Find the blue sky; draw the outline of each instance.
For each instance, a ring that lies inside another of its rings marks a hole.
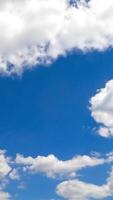
[[[96,200],[101,199],[112,200],[113,196],[113,106],[113,31],[112,23],[113,15],[113,4],[112,0],[107,1],[103,0],[77,1],[73,1],[75,4],[70,5],[69,1],[65,0],[46,0],[42,0],[19,1],[5,0],[4,3],[0,2],[0,30],[4,30],[0,34],[0,200]]]
[[[105,53],[91,53],[83,55],[82,53],[77,53],[73,55],[70,55],[66,58],[60,58],[48,68],[40,67],[37,68],[32,71],[28,71],[23,74],[22,77],[14,77],[12,78],[0,77],[0,84],[1,95],[0,102],[0,110],[1,114],[0,119],[0,123],[1,139],[0,144],[3,149],[6,148],[12,153],[23,152],[27,155],[45,154],[48,154],[52,152],[61,157],[68,158],[76,154],[81,154],[88,153],[91,151],[97,151],[106,153],[112,150],[112,140],[107,140],[95,135],[93,128],[98,125],[91,117],[90,110],[87,108],[90,106],[89,101],[91,97],[95,94],[97,89],[103,87],[108,80],[112,79],[112,68],[113,62],[112,51],[109,51]]]
[[[32,156],[53,154],[62,160],[67,160],[77,155],[88,155],[92,152],[96,151],[102,154],[105,154],[112,151],[113,141],[112,139],[106,139],[97,135],[93,129],[97,125],[91,117],[89,106],[89,98],[94,95],[96,90],[104,86],[105,82],[112,78],[113,69],[112,68],[113,62],[112,49],[104,53],[97,53],[97,52],[85,54],[85,55],[79,52],[71,55],[65,58],[60,58],[48,68],[39,67],[31,71],[27,71],[20,77],[13,77],[9,78],[5,77],[0,77],[0,114],[0,145],[1,149],[7,149],[8,155],[15,157],[17,152],[26,156]],[[24,189],[19,189],[15,188],[15,183],[12,183],[8,188],[11,193],[18,194],[14,199],[24,199],[33,200],[38,199],[43,200],[57,198],[54,191],[56,186],[59,182],[59,180],[52,180],[47,178],[42,175],[25,176],[21,182],[27,187]],[[96,184],[101,184],[106,180],[107,173],[110,169],[109,165],[105,165],[94,168],[83,170],[81,180],[92,182]],[[16,182],[16,187],[21,183]]]

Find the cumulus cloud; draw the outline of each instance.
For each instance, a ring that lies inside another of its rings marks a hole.
[[[53,179],[54,178],[60,178],[59,181],[64,180],[68,180],[63,182],[58,185],[56,191],[58,195],[65,198],[66,199],[73,200],[77,199],[78,200],[88,200],[92,198],[95,199],[102,199],[106,197],[113,196],[113,167],[112,169],[109,176],[106,181],[106,183],[101,186],[96,185],[78,180],[78,175],[78,171],[82,170],[84,168],[97,167],[95,166],[107,164],[111,166],[113,162],[113,152],[111,152],[103,156],[102,156],[98,153],[94,153],[88,156],[89,155],[79,155],[69,160],[60,160],[56,157],[54,155],[42,156],[38,156],[34,158],[32,156],[24,157],[23,155],[17,154],[16,158],[14,158],[6,156],[6,151],[4,151],[0,150],[0,199],[3,200],[10,200],[12,196],[7,192],[6,191],[7,188],[9,184],[12,184],[15,180],[18,181],[18,187],[16,188],[21,188],[24,182],[24,187],[25,185],[23,173],[27,175],[39,173]]]
[[[61,183],[57,186],[57,190],[56,191],[59,196],[61,196],[66,199],[71,200],[80,200],[101,199],[111,196],[111,191],[110,193],[108,185],[106,185],[98,186],[90,183],[86,183],[78,180],[67,180],[69,181],[65,181]]]
[[[113,137],[113,80],[111,80],[106,83],[105,87],[99,90],[98,91],[96,95],[92,97],[90,102],[91,104],[91,114],[95,121],[99,123],[100,125],[98,132],[98,134],[104,137]]]
[[[56,191],[57,194],[62,197],[69,200],[86,200],[95,199],[93,200],[103,199],[108,197],[112,197],[113,195],[113,167],[109,175],[109,176],[106,181],[106,183],[102,185],[98,185],[81,181],[76,179],[74,180],[68,180],[61,183],[57,186]]]
[[[6,151],[4,150],[0,150],[0,200],[8,200],[12,199],[10,194],[7,192],[5,190],[9,184],[10,184],[13,179],[13,181],[15,180],[19,180],[18,167],[19,166],[16,166],[14,161],[13,158],[7,156]]]
[[[41,173],[46,175],[46,176],[54,178],[58,176],[61,177],[75,177],[77,171],[83,169],[81,168],[89,167],[93,167],[104,163],[107,161],[103,158],[99,158],[92,156],[92,157],[84,155],[75,157],[70,160],[63,161],[58,159],[58,158],[53,155],[50,155],[46,157],[42,156],[39,156],[35,158],[29,157],[25,157],[21,155],[18,154],[16,158],[16,163],[19,164],[24,165],[24,170],[29,172],[32,173]]]
[[[5,156],[5,151],[0,150],[0,180],[4,178],[4,177],[8,175],[8,174],[11,170],[11,168],[9,164],[9,158]]]
[[[113,28],[112,24],[113,18],[113,1],[111,0],[108,1],[104,0],[89,0],[91,1],[83,0],[74,0],[72,5],[69,0],[19,0],[21,1],[15,0],[5,0],[0,2],[0,30],[2,30],[0,33],[0,72],[9,75],[15,73],[20,73],[27,68],[31,68],[36,65],[41,64],[47,64],[61,55],[64,55],[68,52],[74,49],[78,49],[84,51],[95,49],[100,51],[113,46]]]
[[[7,178],[9,173],[11,172],[12,168],[10,164],[10,158],[6,156],[5,152],[6,153],[4,150],[0,150],[0,200],[9,200],[11,196],[10,195],[8,192],[4,192],[4,188],[6,187],[7,183],[6,177]]]

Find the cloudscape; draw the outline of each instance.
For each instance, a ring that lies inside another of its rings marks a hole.
[[[0,200],[104,200],[113,200],[113,0],[19,0],[0,0]]]

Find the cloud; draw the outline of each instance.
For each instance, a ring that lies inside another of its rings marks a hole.
[[[6,156],[6,151],[2,150],[0,150],[0,199],[3,200],[9,200],[13,196],[7,192],[6,191],[7,187],[13,183],[11,182],[18,181],[19,186],[17,187],[20,188],[23,182],[25,186],[24,178],[23,174],[34,174],[39,173],[53,179],[54,178],[70,179],[71,178],[72,179],[77,176],[77,172],[82,169],[88,167],[93,167],[107,163],[111,163],[113,160],[113,156],[112,152],[105,156],[106,157],[101,157],[101,155],[99,154],[89,155],[91,156],[83,155],[79,155],[69,160],[65,160],[65,161],[59,159],[53,155],[43,156],[38,156],[35,158],[31,157],[33,156],[24,157],[23,155],[17,154],[16,158]]]
[[[8,186],[12,184],[12,182],[17,181],[18,181],[19,186],[18,187],[19,189],[22,183],[25,185],[23,174],[23,172],[27,175],[28,173],[32,175],[33,174],[39,173],[53,179],[54,178],[70,179],[71,178],[72,179],[77,176],[77,172],[82,169],[88,167],[93,167],[107,163],[111,163],[113,160],[113,156],[112,152],[105,156],[106,157],[101,157],[101,155],[99,154],[94,154],[89,156],[85,155],[79,155],[69,160],[65,160],[65,161],[59,159],[53,155],[43,156],[38,156],[34,158],[32,156],[24,157],[23,155],[17,154],[16,158],[8,157],[6,155],[6,151],[0,150],[0,199],[3,200],[10,200],[11,196],[9,193],[5,192]]]
[[[9,193],[1,191],[0,192],[0,200],[10,200],[10,196],[11,197]]]
[[[97,91],[97,94],[91,98],[90,102],[91,104],[91,114],[95,121],[100,124],[100,126],[98,130],[98,134],[102,136],[107,138],[108,137],[113,137],[113,80],[111,80],[106,83],[105,87]]]
[[[15,180],[19,180],[18,167],[19,166],[16,166],[14,161],[12,157],[9,157],[5,154],[8,153],[4,150],[0,150],[0,200],[8,200],[12,199],[10,194],[7,192],[5,190],[10,183],[11,185],[11,182]]]
[[[4,188],[6,187],[7,183],[7,178],[12,169],[11,164],[10,166],[10,161],[11,161],[9,157],[6,156],[6,151],[2,150],[0,150],[0,200],[9,200],[11,196],[10,195],[8,192],[4,192]]]
[[[13,180],[19,180],[20,178],[20,176],[18,170],[14,168],[9,175],[10,179]]]
[[[112,169],[110,173],[108,178],[107,179],[105,184],[101,185],[97,185],[90,183],[84,182],[77,179],[73,180],[68,180],[63,182],[59,184],[58,185],[56,189],[56,193],[60,196],[64,198],[64,199],[73,200],[77,199],[78,200],[88,200],[92,199],[96,200],[101,199],[103,200],[104,198],[111,197],[113,196],[113,166]]]
[[[111,196],[111,193],[110,193],[108,185],[106,185],[98,186],[93,184],[87,183],[77,180],[67,180],[69,181],[65,181],[61,183],[57,186],[57,190],[56,191],[58,195],[66,199],[71,200],[84,200],[97,199],[101,199]]]
[[[58,158],[53,155],[50,155],[46,157],[42,156],[39,156],[35,158],[29,157],[24,157],[23,155],[19,155],[19,153],[16,158],[16,163],[24,166],[24,170],[29,172],[32,173],[40,173],[44,174],[49,177],[55,178],[56,177],[74,177],[76,176],[76,172],[81,169],[87,167],[93,167],[99,165],[100,165],[106,162],[104,158],[99,158],[92,156],[92,157],[84,155],[75,157],[70,160],[63,161],[58,159]]]
[[[47,156],[38,156],[34,158],[31,156],[26,157],[17,153],[16,158],[6,156],[6,151],[0,150],[0,200],[9,200],[14,197],[6,191],[8,187],[8,186],[12,184],[12,182],[17,181],[18,187],[17,185],[17,189],[22,189],[26,188],[25,176],[29,174],[29,175],[36,174],[41,174],[46,176],[49,178],[56,179],[60,181],[63,180],[67,180],[65,181],[64,181],[58,185],[56,191],[58,195],[65,198],[66,199],[73,200],[77,199],[78,200],[89,200],[90,198],[99,199],[110,196],[113,196],[113,167],[108,178],[107,179],[105,184],[101,186],[96,185],[78,180],[78,172],[82,171],[82,169],[86,168],[95,167],[99,165],[104,165],[106,164],[112,166],[113,160],[113,152],[111,152],[103,156],[102,156],[98,153],[94,153],[88,156],[89,155],[78,155],[69,160],[60,160],[52,154]]]
[[[8,175],[8,174],[11,170],[11,168],[9,164],[9,158],[5,156],[5,151],[0,150],[0,180],[4,178],[4,177]]]
[[[0,30],[2,30],[0,33],[0,73],[8,75],[16,73],[19,74],[24,70],[40,64],[47,64],[56,59],[61,55],[65,55],[66,53],[75,49],[86,51],[95,49],[100,51],[113,46],[113,28],[112,24],[113,18],[113,0],[105,1],[107,0],[92,0],[88,1],[82,0],[74,1],[71,5],[69,0],[19,0],[21,1],[15,0],[5,0],[0,2]]]

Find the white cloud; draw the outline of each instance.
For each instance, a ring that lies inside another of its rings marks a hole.
[[[1,151],[0,149],[0,180],[7,176],[8,174],[11,170],[11,168],[9,164],[9,158],[5,156],[5,151]]]
[[[4,150],[0,150],[0,200],[9,200],[11,196],[10,195],[8,192],[5,192],[3,191],[7,184],[7,179],[5,179],[9,176],[8,175],[12,169],[10,165],[10,158],[5,155],[6,152]]]
[[[34,158],[30,156],[29,157],[25,157],[19,154],[17,154],[16,159],[9,157],[6,156],[6,151],[4,151],[0,150],[0,199],[3,200],[10,200],[11,196],[6,190],[8,186],[8,185],[12,184],[12,181],[18,181],[19,185],[18,189],[20,186],[21,188],[21,183],[24,183],[24,177],[22,177],[24,169],[24,174],[31,173],[29,174],[36,173],[44,174],[48,177],[53,178],[57,178],[59,177],[65,179],[74,178],[77,174],[78,170],[80,170],[86,167],[93,167],[104,164],[107,162],[111,163],[113,161],[112,154],[113,153],[108,154],[107,156],[103,157],[102,158],[100,154],[96,154],[89,156],[85,155],[81,156],[80,155],[73,158],[72,159],[63,161],[58,159],[58,158],[53,155],[43,156],[38,156]],[[109,157],[109,162],[108,160]]]
[[[1,191],[0,192],[0,200],[10,200],[10,196],[11,197],[9,193]]]
[[[75,176],[77,171],[83,169],[81,168],[89,167],[93,167],[102,164],[106,162],[104,158],[99,158],[92,156],[92,157],[84,155],[75,157],[70,160],[63,161],[58,159],[58,158],[53,155],[50,155],[46,157],[42,156],[39,156],[35,158],[29,157],[25,157],[21,155],[18,154],[16,158],[16,162],[17,164],[21,164],[25,166],[23,170],[28,171],[32,173],[42,173],[49,177],[55,178],[57,176],[63,177],[64,175],[65,179],[67,177],[73,177]]]
[[[49,62],[55,59],[60,55],[65,55],[67,51],[70,51],[74,49],[79,49],[84,51],[89,50],[95,49],[99,50],[103,50],[109,47],[113,46],[113,28],[112,24],[113,18],[113,1],[111,0],[108,1],[104,0],[91,0],[88,2],[84,0],[77,1],[76,6],[69,5],[69,0],[19,0],[21,1],[15,0],[5,0],[0,2],[0,30],[2,30],[0,33],[0,72],[5,74],[20,73],[27,68],[31,68],[37,64],[44,64]]]
[[[105,88],[100,89],[94,97],[92,97],[90,102],[91,104],[91,114],[92,116],[95,120],[97,122],[100,124],[100,127],[98,131],[98,134],[104,137],[113,137],[113,80],[111,80],[106,83]]]
[[[66,199],[71,200],[82,200],[99,199],[103,199],[107,197],[111,196],[111,193],[110,193],[108,185],[106,185],[98,186],[90,183],[86,183],[78,180],[67,180],[69,181],[65,181],[61,183],[57,186],[57,190],[56,191],[59,196],[61,196]]]
[[[68,180],[61,183],[57,186],[56,191],[57,194],[62,197],[69,200],[88,200],[92,199],[96,200],[100,199],[104,200],[102,199],[109,197],[113,197],[113,167],[108,178],[107,179],[105,184],[101,185],[97,185],[90,183],[84,182],[76,179],[74,180]]]
[[[42,156],[38,156],[34,158],[30,156],[28,157],[24,157],[23,155],[17,154],[16,158],[15,159],[11,157],[7,157],[5,151],[0,150],[0,200],[10,200],[13,195],[11,196],[6,190],[8,186],[12,184],[15,180],[18,181],[18,189],[20,188],[24,188],[26,185],[24,178],[25,175],[30,174],[34,174],[39,173],[43,175],[45,175],[50,178],[62,178],[64,180],[68,180],[59,184],[57,188],[57,194],[67,199],[72,200],[89,200],[90,198],[99,199],[110,196],[113,196],[113,169],[112,169],[108,178],[107,179],[105,184],[101,186],[95,185],[90,183],[86,183],[74,178],[77,178],[78,172],[84,168],[97,167],[95,166],[107,164],[111,166],[111,165],[113,161],[113,152],[111,152],[103,156],[102,156],[98,153],[91,154],[90,156],[86,155],[79,155],[69,160],[60,160],[56,157],[54,155]]]

